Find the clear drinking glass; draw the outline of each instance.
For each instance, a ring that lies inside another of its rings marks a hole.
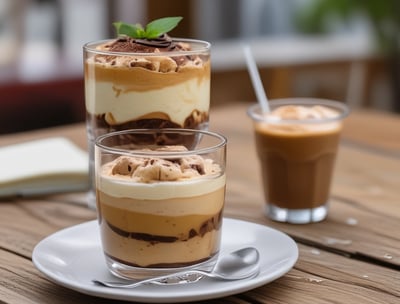
[[[116,40],[106,40],[89,43],[84,46],[84,67],[86,115],[89,158],[89,175],[91,179],[91,190],[89,194],[89,207],[95,207],[93,171],[94,151],[94,141],[100,135],[115,131],[130,129],[163,128],[183,128],[204,130],[208,128],[210,99],[210,44],[204,41],[185,39],[177,39],[173,42],[190,45],[191,51],[178,50],[174,51],[150,53],[116,52],[108,50],[107,46]]]
[[[220,247],[225,191],[225,183],[226,139],[222,136],[207,130],[169,129],[139,129],[109,133],[98,137],[95,146],[95,159],[97,211],[103,250],[109,270],[117,276],[132,279],[145,278],[188,269],[194,267],[209,270],[213,267],[217,259]]]
[[[348,115],[349,109],[344,103],[327,100],[308,98],[289,98],[270,101],[271,113],[263,113],[259,104],[251,106],[247,111],[253,122],[257,154],[260,162],[260,169],[262,176],[267,216],[276,221],[295,223],[306,223],[322,221],[327,215],[331,183],[336,155],[338,150],[340,135],[342,128],[342,120]]]

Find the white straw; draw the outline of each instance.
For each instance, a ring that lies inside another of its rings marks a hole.
[[[263,112],[268,112],[270,111],[268,101],[258,70],[253,56],[249,46],[247,45],[243,45],[243,50],[245,55],[246,61],[250,76],[256,95],[258,101],[260,105]]]

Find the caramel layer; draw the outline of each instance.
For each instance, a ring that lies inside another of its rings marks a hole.
[[[85,62],[85,79],[93,79],[97,82],[109,82],[119,88],[123,87],[124,92],[135,91],[140,92],[157,90],[183,83],[193,78],[197,78],[199,83],[210,80],[210,63],[206,62],[203,67],[181,67],[178,71],[166,73],[152,71],[141,67],[122,67],[118,66],[112,67],[106,67],[100,64],[89,63]]]

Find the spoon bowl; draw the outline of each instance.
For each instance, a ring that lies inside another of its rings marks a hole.
[[[107,287],[116,288],[132,288],[140,286],[144,284],[172,285],[197,282],[203,278],[208,277],[221,280],[240,280],[256,276],[259,272],[260,267],[259,262],[260,257],[257,249],[253,247],[247,247],[232,252],[220,258],[212,270],[210,271],[199,270],[195,269],[147,279],[128,283],[122,282],[112,282],[97,280],[92,280],[95,284]]]
[[[217,278],[224,280],[238,280],[253,276],[259,272],[259,253],[257,249],[253,247],[246,247],[233,252],[227,255],[222,257],[217,263],[211,272],[206,272],[205,276]]]

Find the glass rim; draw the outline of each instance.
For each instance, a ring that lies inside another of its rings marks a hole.
[[[211,47],[211,43],[203,40],[192,39],[188,38],[172,38],[172,41],[176,42],[193,43],[197,43],[203,46],[195,50],[175,51],[164,53],[163,52],[157,53],[133,52],[119,52],[113,51],[97,50],[95,47],[99,45],[104,44],[108,42],[114,41],[118,38],[111,39],[107,39],[92,41],[84,44],[83,47],[84,51],[100,55],[128,56],[137,56],[158,57],[167,54],[172,57],[172,56],[193,55],[201,53],[210,52]]]
[[[328,99],[300,97],[300,98],[295,97],[293,98],[286,98],[274,99],[269,101],[269,105],[273,107],[288,105],[301,105],[305,106],[318,105],[325,106],[331,109],[338,111],[338,115],[333,117],[329,117],[316,119],[303,119],[299,120],[293,119],[284,119],[278,120],[268,115],[268,113],[263,113],[261,107],[258,103],[250,106],[247,111],[248,116],[253,119],[253,121],[277,124],[316,124],[333,122],[337,121],[342,120],[349,115],[350,111],[349,107],[342,102],[337,101]]]
[[[227,142],[227,138],[221,134],[214,132],[203,130],[176,128],[163,128],[161,129],[131,129],[107,133],[97,137],[95,141],[95,147],[111,153],[128,156],[149,157],[173,158],[187,156],[208,154],[216,151],[226,146]],[[204,147],[197,149],[196,148],[186,151],[147,151],[133,150],[122,148],[117,148],[108,146],[102,143],[105,140],[112,137],[121,135],[132,134],[139,134],[170,133],[183,133],[189,135],[191,134],[196,135],[200,134],[204,136],[209,136],[219,140],[219,142],[208,147]]]

